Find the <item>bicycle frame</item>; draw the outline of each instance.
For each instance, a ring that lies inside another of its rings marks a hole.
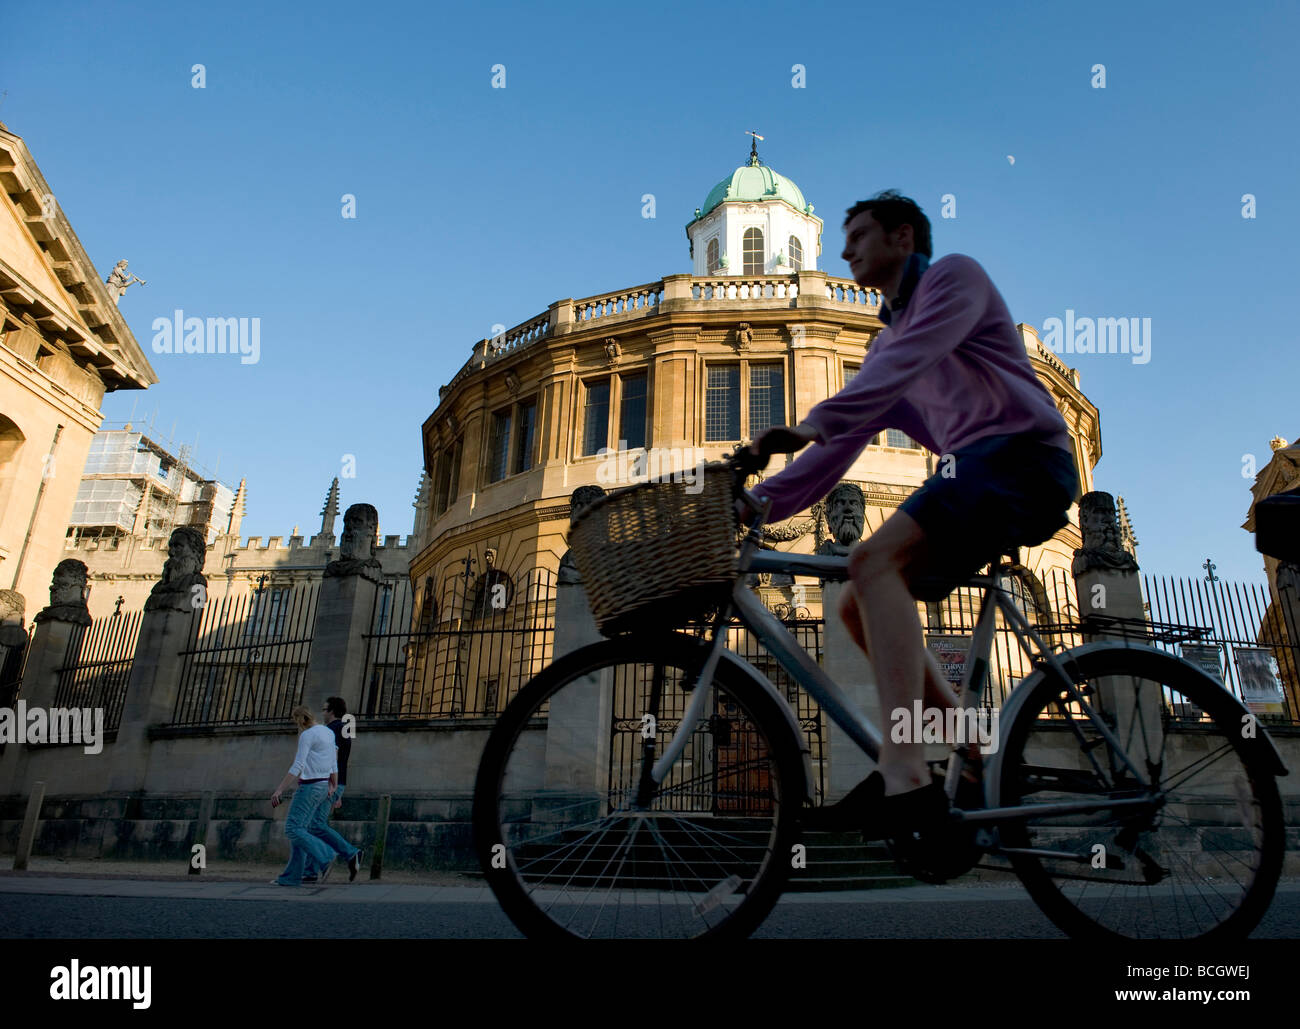
[[[792,677],[872,760],[878,762],[882,738],[878,726],[848,698],[744,582],[748,573],[774,572],[815,576],[826,581],[848,581],[848,557],[783,553],[760,550],[760,535],[766,508],[751,524],[739,557],[739,572],[726,609],[718,613],[710,648],[695,684],[711,681],[726,643],[726,628],[733,612]],[[1061,659],[1038,636],[993,576],[975,576],[968,582],[985,590],[958,696],[963,706],[975,707],[984,688],[997,614],[1000,610],[1027,656],[1057,678],[1084,716],[1143,788],[1151,787],[1146,773],[1131,761],[1115,733],[1095,713],[1074,684]],[[1034,805],[1032,814],[1021,808],[988,808],[956,814],[962,821],[974,823],[1151,805],[1149,799],[1135,798]],[[659,785],[683,752],[695,726],[703,719],[710,691],[694,689],[678,730],[650,769],[650,778]],[[950,799],[955,796],[962,760],[950,761],[945,786]],[[964,747],[957,754],[964,761]]]

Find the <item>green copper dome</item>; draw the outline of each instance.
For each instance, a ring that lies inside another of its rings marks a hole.
[[[706,216],[724,201],[754,202],[776,200],[784,200],[800,213],[812,213],[799,187],[790,179],[751,159],[751,164],[737,168],[729,177],[712,187],[696,219]]]

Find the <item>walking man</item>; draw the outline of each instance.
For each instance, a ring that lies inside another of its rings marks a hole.
[[[344,732],[346,704],[341,697],[329,697],[325,705],[326,728],[331,729],[336,747],[338,775],[336,789],[327,802],[317,808],[308,830],[336,854],[346,859],[349,872],[349,882],[354,881],[360,868],[362,849],[354,847],[336,831],[330,827],[328,822],[331,810],[338,810],[341,806],[347,780],[347,768],[352,742],[351,735]],[[334,858],[332,853],[327,863],[320,865],[310,863],[304,882],[325,881]]]
[[[284,870],[272,883],[283,886],[296,887],[302,885],[307,862],[312,861],[323,867],[334,857],[329,849],[309,828],[318,811],[327,808],[328,798],[337,779],[336,751],[333,735],[323,725],[318,725],[306,707],[296,706],[290,716],[300,732],[295,759],[288,772],[271,796],[272,808],[280,805],[283,791],[296,783],[285,826],[285,833],[291,845],[290,859]]]

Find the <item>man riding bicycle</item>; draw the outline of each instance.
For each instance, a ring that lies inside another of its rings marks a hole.
[[[750,447],[755,454],[790,453],[818,444],[756,488],[759,498],[772,500],[769,521],[784,520],[827,494],[875,435],[888,427],[901,430],[939,456],[939,470],[849,555],[849,581],[838,612],[856,643],[872,660],[878,683],[884,725],[891,724],[890,713],[923,699],[933,706],[954,706],[958,701],[924,643],[914,600],[940,600],[992,559],[1010,548],[1041,543],[1067,524],[1069,506],[1078,499],[1079,482],[1064,420],[1033,369],[1005,303],[980,265],[968,256],[951,254],[931,264],[930,221],[912,200],[888,190],[847,210],[844,257],[857,284],[883,293],[880,317],[887,326],[872,342],[857,376],[838,394],[814,406],[797,426],[768,428]],[[948,799],[940,783],[931,778],[920,738],[898,742],[888,732],[882,742],[877,770],[840,804],[864,825],[869,838],[887,837],[898,845],[936,839],[948,813]]]

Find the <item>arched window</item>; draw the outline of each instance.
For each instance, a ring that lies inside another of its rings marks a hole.
[[[0,518],[4,516],[17,475],[19,462],[18,457],[26,438],[15,422],[4,415],[0,415]]]
[[[1034,573],[1023,566],[1016,566],[1000,572],[1000,586],[1009,593],[1014,604],[1031,624],[1050,624],[1052,620],[1052,607],[1043,584]]]
[[[706,274],[712,274],[718,271],[720,267],[720,259],[718,238],[709,239],[706,249]]]
[[[743,236],[743,275],[761,275],[764,271],[764,242],[762,230],[756,228],[751,228],[746,230]]]
[[[803,264],[803,253],[801,244],[796,236],[790,235],[788,243],[788,255],[792,271],[797,271],[802,270]]]

